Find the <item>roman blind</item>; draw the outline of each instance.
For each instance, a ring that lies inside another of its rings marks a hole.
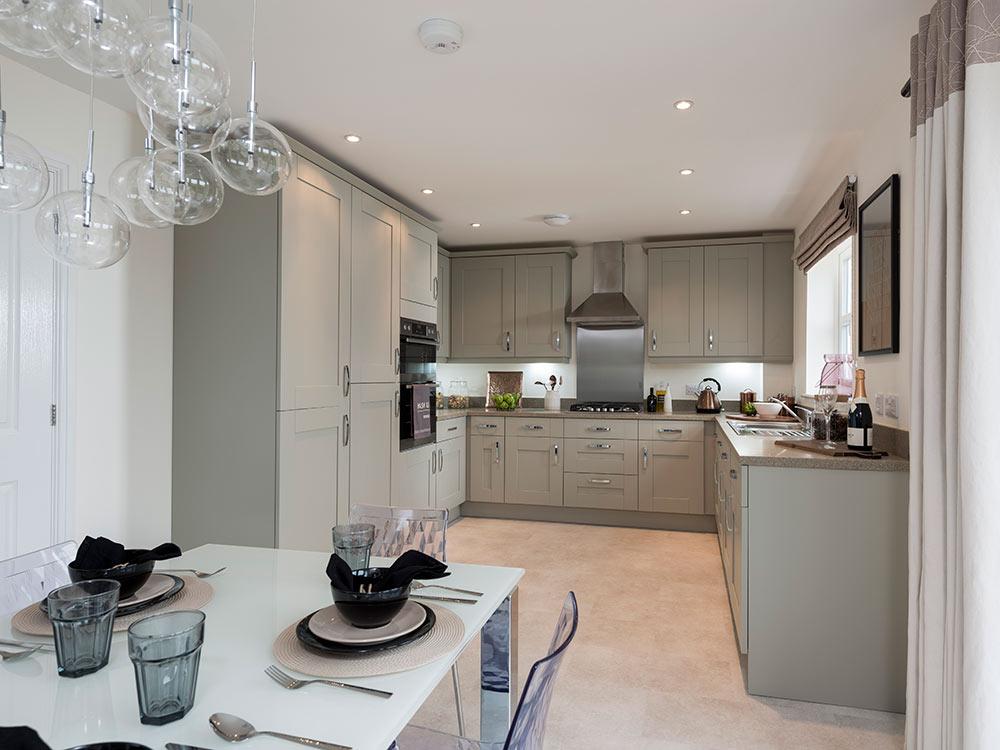
[[[807,271],[818,262],[831,250],[847,237],[855,233],[857,226],[857,210],[856,181],[850,177],[845,177],[838,187],[800,236],[794,255],[795,263],[803,272]]]

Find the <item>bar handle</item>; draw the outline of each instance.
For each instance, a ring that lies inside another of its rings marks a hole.
[[[654,353],[657,349],[657,338],[655,330],[651,334],[651,349]]]
[[[394,401],[395,407],[394,406],[395,416],[397,419],[400,415],[400,391],[396,389],[394,397]]]
[[[349,397],[350,393],[351,383],[350,372],[350,368],[348,364],[343,365],[343,379],[344,383],[343,392],[344,398]]]
[[[554,464],[559,466],[559,447],[558,443],[553,445],[553,450]]]
[[[613,445],[609,444],[593,443],[587,446],[588,448],[593,449],[611,449]]]
[[[492,423],[482,423],[477,425],[477,428],[484,429],[496,429],[499,425]]]
[[[395,374],[400,374],[400,350],[398,346],[394,350],[394,370]]]
[[[499,465],[501,461],[501,457],[500,442],[496,440],[495,445],[495,449],[496,453],[495,462]]]
[[[588,428],[588,431],[599,432],[611,432],[612,428],[609,426],[593,426]]]
[[[674,428],[659,428],[657,432],[662,433],[680,434],[684,431],[682,429]]]
[[[543,430],[544,426],[543,425],[535,424],[529,424],[531,425],[526,425],[525,424],[524,429],[529,430]]]
[[[507,352],[511,352],[511,335],[508,330],[505,334],[505,348]]]
[[[349,415],[345,414],[344,413],[342,421],[343,443],[345,447],[349,445],[350,437],[350,422]]]
[[[587,481],[593,484],[610,485],[612,480],[608,479],[596,479],[592,478]]]
[[[642,452],[643,468],[644,470],[648,468],[648,448],[643,446]]]

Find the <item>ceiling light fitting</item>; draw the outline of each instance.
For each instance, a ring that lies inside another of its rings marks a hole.
[[[354,134],[348,134],[344,136],[345,141],[354,144],[361,142],[362,138],[358,135]]]
[[[436,54],[453,54],[462,48],[463,34],[462,27],[454,21],[441,18],[432,18],[424,21],[418,29],[418,36],[425,49]]]
[[[543,222],[549,226],[558,227],[567,226],[571,220],[570,216],[566,214],[551,214],[543,217]]]
[[[691,210],[687,209],[681,209],[679,212],[680,215],[685,216],[689,215],[691,214]]]
[[[434,193],[433,189],[428,187],[424,187],[426,188],[421,189],[421,193],[425,195],[430,195]]]
[[[689,176],[693,174],[694,170],[689,168],[686,168],[679,170],[679,174],[683,176]]]
[[[693,101],[689,100],[682,100],[684,99],[676,101],[673,105],[675,109],[682,111],[688,110],[693,107]]]

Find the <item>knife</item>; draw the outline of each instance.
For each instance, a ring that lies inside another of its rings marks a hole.
[[[410,593],[410,598],[435,601],[469,604],[475,604],[479,603],[479,600],[452,597],[432,596]]]
[[[209,749],[196,746],[183,744],[171,743],[166,743],[166,750],[207,750]]]
[[[54,645],[46,642],[34,642],[0,639],[0,645],[4,645],[27,648],[39,647],[42,651],[54,651]]]

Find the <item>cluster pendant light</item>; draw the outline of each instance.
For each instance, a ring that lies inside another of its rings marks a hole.
[[[80,71],[102,77],[121,78],[125,72],[125,53],[134,43],[137,25],[144,15],[135,0],[39,0],[39,11],[45,33],[52,43],[57,54],[66,62]]]
[[[164,228],[170,225],[169,221],[161,218],[152,212],[142,197],[143,190],[152,188],[144,180],[146,164],[152,159],[154,151],[153,133],[148,129],[144,144],[144,155],[130,158],[118,165],[111,174],[109,184],[109,196],[123,211],[131,224],[148,228]]]
[[[7,115],[2,106],[2,88],[0,88],[0,212],[16,212],[30,209],[39,204],[48,190],[49,176],[47,165],[40,153],[29,142],[6,130]]]
[[[0,43],[24,55],[39,58],[51,58],[57,55],[54,43],[46,30],[45,23],[42,13],[41,0],[3,0],[4,8],[8,10],[9,16],[0,11]]]

